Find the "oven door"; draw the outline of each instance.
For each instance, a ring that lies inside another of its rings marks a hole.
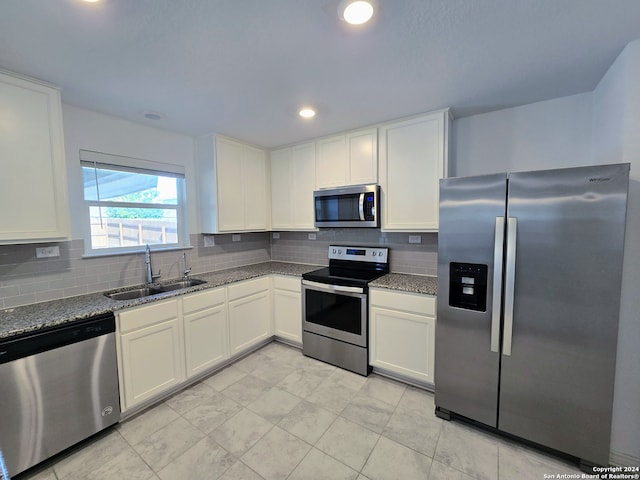
[[[328,284],[302,280],[302,289],[303,330],[346,342],[363,347],[367,347],[368,334],[367,329],[367,295],[362,287],[351,287]]]

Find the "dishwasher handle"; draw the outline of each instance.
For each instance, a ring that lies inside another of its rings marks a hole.
[[[115,332],[115,315],[110,312],[82,320],[69,322],[62,325],[58,325],[20,334],[0,340],[0,365],[15,360],[89,339]]]

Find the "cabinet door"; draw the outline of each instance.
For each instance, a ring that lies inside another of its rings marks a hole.
[[[243,148],[243,153],[242,180],[240,184],[243,189],[244,221],[244,230],[254,231],[267,229],[267,213],[270,209],[270,200],[267,196],[267,185],[266,156],[265,151],[245,145]]]
[[[178,318],[130,332],[121,336],[120,340],[124,391],[124,411],[158,395],[183,381],[184,377],[182,340]]]
[[[287,290],[274,289],[274,313],[275,335],[285,340],[301,345],[302,341],[301,293]]]
[[[349,158],[349,175],[348,184],[358,185],[359,184],[374,184],[378,182],[378,162],[377,139],[377,128],[352,133],[347,135],[347,139]]]
[[[184,315],[185,346],[187,377],[189,378],[218,364],[229,358],[228,346],[227,313],[226,304],[221,305],[195,313]]]
[[[271,336],[270,295],[269,289],[258,293],[229,302],[229,328],[230,352],[232,356],[247,350],[251,347],[265,340]]]
[[[291,170],[291,166],[292,148],[285,148],[278,150],[272,151],[270,156],[271,160],[271,212],[272,229],[276,230],[279,229],[286,230],[292,227],[292,209],[293,197],[296,196],[294,183],[294,191],[292,192],[292,184],[293,178]]]
[[[434,383],[433,372],[435,318],[373,306],[370,310],[370,361],[371,365],[423,383]]]
[[[50,239],[63,239],[68,237],[69,219],[67,199],[66,172],[63,141],[61,112],[59,92],[52,88],[0,73],[0,101],[2,120],[0,124],[0,158],[2,162],[2,174],[0,178],[0,221],[0,243],[35,242]]]
[[[343,134],[339,136],[317,140],[317,155],[316,172],[317,188],[323,188],[346,185],[348,176],[348,164],[346,138]]]
[[[244,230],[245,197],[243,191],[243,184],[245,180],[243,176],[243,145],[239,143],[220,137],[216,137],[216,159],[217,199],[218,231],[234,232]]]
[[[438,231],[439,179],[445,177],[447,158],[448,112],[445,111],[381,127],[380,132],[380,181],[382,193],[381,201],[383,210],[382,223],[382,230],[419,231]]]
[[[293,181],[293,194],[291,198],[292,220],[292,227],[296,229],[314,229],[314,216],[313,193],[315,186],[316,172],[315,143],[308,143],[306,144],[298,145],[291,148],[291,170]]]

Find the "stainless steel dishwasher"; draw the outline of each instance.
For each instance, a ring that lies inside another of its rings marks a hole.
[[[15,475],[119,421],[120,413],[116,356],[114,315],[110,313],[84,320],[11,337],[0,341],[0,447],[9,475]]]

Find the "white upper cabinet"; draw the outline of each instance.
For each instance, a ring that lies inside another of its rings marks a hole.
[[[2,174],[0,178],[0,222],[0,244],[23,243],[63,240],[69,237],[69,219],[60,94],[56,88],[0,72],[0,158],[2,162]]]
[[[272,229],[277,229],[287,230],[291,228],[292,222],[292,205],[293,199],[291,185],[292,180],[291,165],[291,148],[284,148],[270,152],[271,182],[271,223]]]
[[[324,138],[317,141],[316,179],[318,188],[326,188],[353,185],[377,183],[378,177],[377,128],[371,128],[332,137]]]
[[[348,161],[345,134],[333,137],[317,140],[317,155],[316,172],[317,188],[326,188],[338,186],[343,186],[347,184],[348,168]]]
[[[313,198],[313,192],[315,188],[315,143],[307,143],[277,150],[271,151],[271,226],[273,230],[309,230],[314,229]]]
[[[374,184],[378,182],[378,141],[377,128],[365,130],[351,133],[347,135],[347,144],[349,156],[349,184],[355,185],[360,184]]]
[[[269,207],[267,164],[266,151],[217,135],[209,135],[198,138],[198,148],[197,159],[199,188],[201,229],[205,233],[224,233],[248,231],[264,231],[268,229]]]
[[[380,127],[379,150],[382,217],[382,231],[438,231],[439,191],[439,180],[446,177],[448,166],[448,138],[450,127],[450,117],[448,109],[406,120],[387,124]]]
[[[270,207],[268,190],[267,155],[267,151],[249,146],[243,146],[242,167],[243,165],[242,175],[244,215],[244,230],[257,231],[263,231],[269,229],[269,215]]]

